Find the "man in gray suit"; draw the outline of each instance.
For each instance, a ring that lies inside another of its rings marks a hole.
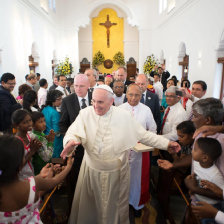
[[[142,90],[142,96],[141,103],[143,103],[151,109],[154,119],[157,125],[157,133],[159,133],[161,128],[161,120],[160,109],[159,100],[157,95],[146,89],[149,83],[148,84],[148,79],[146,75],[144,74],[139,74],[136,79],[136,82],[135,82]]]
[[[61,116],[59,124],[61,134],[65,134],[70,125],[74,122],[79,113],[80,110],[83,109],[91,104],[92,94],[88,89],[89,89],[90,84],[87,76],[83,74],[79,74],[75,76],[74,81],[74,87],[75,93],[72,94],[66,97],[62,100],[61,111]],[[69,182],[69,193],[71,201],[69,201],[69,207],[71,207],[72,200],[74,193],[78,176],[83,157],[84,153],[84,148],[80,145],[79,145],[76,150],[73,166],[70,173],[67,178]]]

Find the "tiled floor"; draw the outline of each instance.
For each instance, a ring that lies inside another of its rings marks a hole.
[[[67,223],[68,213],[68,197],[65,192],[66,192],[64,187],[64,189],[62,188],[61,190],[57,190],[54,194],[46,212],[44,214],[44,219],[42,219],[43,223],[46,224],[63,224]],[[143,212],[143,214],[141,218],[135,219],[134,216],[132,208],[130,208],[130,215],[129,213],[130,220],[130,224],[164,224],[165,222],[164,218],[154,192],[151,192],[152,198],[151,196],[150,204],[147,205],[147,209]],[[185,203],[181,196],[181,195],[176,194],[178,195],[175,195],[171,196],[170,205],[170,211],[172,211],[172,214],[176,224],[180,224],[183,217],[184,212],[185,208]],[[145,217],[144,212],[145,214],[148,212],[150,217],[146,220],[144,217]],[[50,205],[51,204],[55,205],[54,206],[54,212],[52,212]],[[167,224],[169,223],[167,220]],[[143,221],[142,220],[143,217]]]

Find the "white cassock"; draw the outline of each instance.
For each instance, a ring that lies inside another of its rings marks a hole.
[[[137,210],[138,210],[144,207],[144,203],[149,200],[149,171],[150,167],[149,156],[149,152],[136,152],[132,149],[131,148],[129,156],[130,174],[130,189],[129,204],[130,204]],[[151,111],[149,107],[141,103],[133,107],[127,102],[120,106],[120,107],[130,112],[131,114],[145,129],[153,132],[156,133],[157,127],[155,122]],[[145,174],[147,175],[142,175],[142,170],[143,166],[147,170]],[[147,157],[145,162],[147,164],[143,164],[143,159],[142,161],[143,156]],[[142,189],[143,185],[147,187]]]
[[[69,128],[64,138],[64,146],[70,140],[81,142],[85,150],[74,197],[69,222],[71,224],[129,224],[129,174],[128,151],[135,146],[137,142],[164,150],[168,148],[169,140],[155,134],[147,131],[125,110],[112,106],[108,112],[102,116],[95,115],[94,107],[90,106],[80,111],[76,119]]]

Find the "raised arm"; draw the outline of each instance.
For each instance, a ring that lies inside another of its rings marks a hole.
[[[62,171],[58,174],[52,177],[53,176],[49,176],[45,178],[44,178],[40,175],[35,176],[36,187],[36,191],[46,191],[51,189],[60,183],[67,175],[71,169],[72,165],[74,161],[74,158],[70,157],[69,157],[67,161],[67,164]]]

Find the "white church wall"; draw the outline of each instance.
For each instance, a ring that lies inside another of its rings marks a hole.
[[[148,55],[154,53],[159,58],[161,48],[164,52],[164,57],[166,60],[167,70],[169,70],[171,74],[180,77],[180,69],[178,63],[179,44],[183,41],[186,45],[186,52],[189,56],[189,78],[191,82],[201,79],[207,82],[208,86],[207,96],[213,96],[216,68],[217,63],[216,56],[216,51],[220,38],[223,27],[224,16],[223,12],[224,6],[224,1],[220,0],[211,1],[209,0],[194,0],[187,4],[186,8],[182,7],[179,7],[180,12],[178,12],[169,17],[165,14],[167,20],[163,20],[153,32],[147,31],[141,32],[140,37],[141,35],[140,44],[146,47],[140,48],[140,54],[145,55],[146,51]],[[144,45],[144,42],[151,39],[152,41],[151,45]],[[143,63],[140,59],[140,63],[143,64]]]
[[[59,32],[58,45],[57,43],[58,49],[58,62],[66,60],[65,59],[65,57],[69,57],[70,61],[72,64],[74,69],[73,70],[73,74],[70,76],[72,77],[76,74],[78,73],[79,67],[79,52],[78,33],[78,29],[74,28],[72,29],[65,28],[67,29],[59,29],[58,34]]]
[[[46,15],[42,14],[41,11],[31,4],[28,4],[28,2],[21,0],[8,0],[0,3],[0,20],[5,22],[1,24],[1,28],[0,47],[2,50],[2,67],[1,72],[3,73],[8,72],[12,73],[16,76],[17,86],[16,84],[15,94],[17,94],[17,89],[19,85],[25,82],[25,75],[29,73],[29,66],[28,57],[32,52],[31,48],[33,43],[36,43],[38,49],[39,59],[39,65],[36,71],[41,73],[43,77],[47,79],[52,84],[51,78],[52,74],[51,61],[53,58],[53,50],[58,47],[56,45],[57,32],[55,26],[50,19],[46,19]]]
[[[129,25],[126,18],[124,18],[124,50],[125,62],[127,62],[131,56],[132,57],[133,57],[137,63],[137,68],[139,65],[139,37],[138,30],[136,26],[133,26]]]
[[[92,37],[92,29],[91,24],[90,24],[85,27],[80,27],[78,36],[79,38],[79,62],[81,62],[83,58],[87,58],[88,60],[88,61],[92,62],[92,42],[93,44]]]
[[[9,0],[0,2],[0,20],[5,22],[1,24],[1,31],[0,41],[1,57],[0,68],[2,72],[11,72],[16,74],[18,84],[23,83],[25,74],[29,72],[28,63],[28,57],[31,53],[31,47],[33,42],[37,43],[40,58],[38,71],[51,78],[51,61],[53,58],[53,50],[57,51],[58,58],[63,60],[65,56],[70,57],[75,69],[74,74],[78,71],[80,59],[88,54],[91,56],[91,52],[86,50],[90,47],[91,30],[87,31],[88,38],[86,40],[81,26],[90,24],[90,19],[91,15],[97,8],[109,5],[113,5],[118,8],[125,14],[125,28],[128,23],[137,26],[139,34],[131,32],[136,29],[134,28],[125,31],[125,61],[132,55],[139,63],[138,67],[142,73],[143,64],[147,56],[153,53],[159,60],[161,51],[163,50],[167,68],[173,75],[177,75],[180,79],[180,68],[178,64],[179,45],[183,41],[186,45],[186,52],[189,56],[189,79],[192,81],[199,79],[205,80],[208,84],[208,95],[213,95],[215,75],[217,70],[216,50],[220,41],[221,34],[224,28],[223,22],[224,18],[223,10],[224,6],[224,0],[176,0],[176,7],[169,12],[158,13],[158,1],[148,0],[141,0],[137,1],[129,0],[88,0],[84,1],[74,0],[67,0],[66,4],[62,1],[57,1],[56,15],[43,13],[39,7],[36,0]],[[140,44],[137,46],[137,38]]]

